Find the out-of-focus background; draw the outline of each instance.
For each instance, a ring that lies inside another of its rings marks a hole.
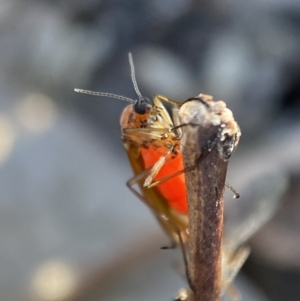
[[[278,208],[274,218],[250,239],[252,254],[236,283],[245,300],[298,300],[300,295],[300,100],[300,2],[296,0],[219,0],[207,1],[182,0],[114,1],[80,0],[42,1],[0,0],[0,282],[1,300],[57,301],[94,300],[172,300],[179,288],[187,286],[184,279],[177,271],[181,256],[174,250],[161,251],[160,247],[169,243],[147,208],[128,191],[124,184],[132,175],[120,138],[119,115],[126,104],[118,100],[93,97],[74,93],[75,87],[119,94],[136,98],[130,77],[128,51],[133,53],[138,84],[144,96],[160,93],[176,100],[184,100],[201,92],[225,100],[241,126],[242,136],[240,144],[230,163],[227,180],[243,195],[240,200],[233,200],[230,192],[226,192],[226,234],[229,240],[243,242]]]

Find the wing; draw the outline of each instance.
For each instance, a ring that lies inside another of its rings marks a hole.
[[[140,151],[140,146],[133,143],[126,143],[125,147],[130,164],[135,175],[133,178],[128,181],[128,186],[133,193],[151,210],[164,230],[168,235],[172,241],[178,243],[178,232],[180,231],[184,240],[187,241],[187,235],[186,230],[188,226],[188,218],[186,214],[181,214],[174,211],[168,202],[163,196],[160,192],[158,187],[153,187],[149,189],[143,186],[145,178],[149,175],[151,168],[147,168],[145,167],[143,158]],[[138,191],[132,187],[137,184],[139,189]]]

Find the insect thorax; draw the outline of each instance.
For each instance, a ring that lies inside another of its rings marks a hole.
[[[147,148],[151,145],[151,147],[156,148],[164,148],[173,149],[178,142],[177,134],[173,130],[172,132],[172,127],[165,121],[159,112],[159,108],[153,107],[148,113],[144,114],[140,114],[136,113],[133,105],[129,105],[124,109],[120,119],[120,123],[122,134],[122,138],[123,142],[128,143],[134,143],[140,146]]]

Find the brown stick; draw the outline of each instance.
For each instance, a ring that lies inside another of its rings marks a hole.
[[[182,127],[182,149],[185,168],[195,165],[195,162],[199,162],[193,171],[186,173],[186,180],[189,210],[189,249],[188,253],[189,259],[189,275],[193,290],[188,291],[188,301],[219,301],[221,297],[221,245],[223,226],[223,201],[227,168],[227,161],[223,158],[228,156],[227,150],[227,146],[221,138],[221,132],[225,125],[219,127],[213,118],[215,115],[211,113],[208,105],[200,98],[201,101],[185,105],[180,109],[179,116],[182,124],[188,124]],[[238,137],[232,136],[233,151],[238,141]],[[219,125],[223,125],[222,120]]]

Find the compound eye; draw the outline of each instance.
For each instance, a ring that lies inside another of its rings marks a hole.
[[[138,114],[142,115],[146,113],[147,111],[147,107],[145,102],[144,101],[141,101],[137,102],[134,106],[134,111]]]
[[[134,109],[136,113],[142,115],[147,113],[151,110],[152,106],[150,99],[146,98],[142,97],[144,98],[140,98],[134,105]]]

